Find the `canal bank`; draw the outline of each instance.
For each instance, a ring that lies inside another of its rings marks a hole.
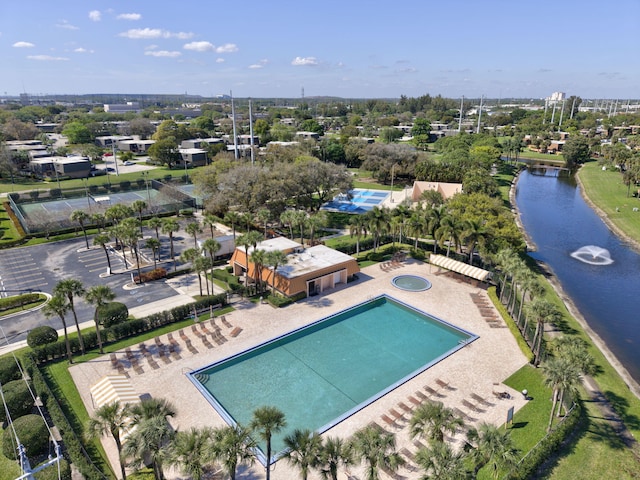
[[[609,363],[619,375],[633,394],[640,399],[640,385],[614,353],[605,340],[593,329],[572,298],[563,287],[553,268],[548,262],[530,255],[544,272],[547,280],[569,313],[576,321]],[[521,210],[517,200],[517,190],[522,174],[527,170],[521,170],[512,183],[509,195],[510,200],[517,224],[524,236],[529,252],[536,252],[538,248],[534,239],[523,223]],[[581,196],[592,209],[594,204],[584,195],[584,189],[580,188]],[[603,220],[603,211],[592,210]],[[611,229],[614,233],[619,234],[619,229]],[[608,227],[612,222],[605,222]],[[626,240],[625,236],[620,237]]]

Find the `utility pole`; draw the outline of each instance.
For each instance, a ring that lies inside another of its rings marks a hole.
[[[479,112],[478,117],[478,121],[477,125],[476,134],[479,134],[480,130],[481,120],[482,112],[483,100],[483,96],[482,94],[480,101]]]
[[[560,128],[562,124],[564,111],[565,107],[566,100],[563,100],[561,112],[559,123],[558,132],[560,132]]]
[[[252,113],[252,102],[250,98],[249,100],[249,116],[250,134],[251,156],[251,164],[253,165],[255,161],[254,142],[253,126]]]
[[[237,141],[236,124],[236,120],[234,102],[232,91],[230,91],[231,100],[232,116],[233,133],[234,139],[234,156],[237,161],[238,159],[238,145]]]
[[[463,94],[461,101],[460,109],[459,122],[459,126],[458,131],[460,134],[461,130],[461,125],[463,113],[464,100],[464,96]]]

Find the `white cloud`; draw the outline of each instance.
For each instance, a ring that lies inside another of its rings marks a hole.
[[[79,28],[69,23],[65,20],[62,20],[62,21],[56,24],[55,26],[58,28],[70,30],[78,30]]]
[[[223,58],[217,58],[216,61],[216,63],[224,63],[225,61],[225,59]]]
[[[317,59],[314,57],[296,57],[292,60],[291,64],[295,66],[314,66],[318,65]]]
[[[94,50],[88,50],[84,48],[80,47],[74,50],[75,53],[94,53]]]
[[[12,46],[16,48],[31,48],[35,46],[34,44],[29,42],[24,41],[21,41],[14,43]]]
[[[95,22],[101,21],[101,12],[97,10],[92,10],[94,11],[90,11],[88,15],[90,19],[91,20]]]
[[[227,44],[220,46],[219,45],[216,49],[216,53],[233,53],[238,51],[238,48],[236,44],[228,43]]]
[[[180,51],[173,51],[159,50],[157,51],[149,51],[145,52],[145,55],[149,56],[160,57],[173,58],[178,57],[182,55]]]
[[[184,49],[202,52],[211,51],[215,49],[214,45],[207,41],[196,41],[185,44],[183,47]]]
[[[268,59],[263,59],[258,62],[249,66],[248,68],[251,69],[260,69],[267,65],[268,63]]]
[[[120,20],[136,21],[141,19],[142,15],[138,13],[125,13],[121,14],[118,14],[116,18]]]
[[[165,30],[159,29],[143,28],[145,29],[131,29],[125,32],[120,33],[119,36],[120,36],[132,39],[142,39],[165,38],[169,38],[188,39],[192,37],[194,33],[180,32],[170,32]]]
[[[152,44],[152,45],[147,46],[146,45],[145,50],[154,50],[158,48],[158,45]]]
[[[31,60],[44,61],[67,61],[70,59],[63,57],[55,57],[47,55],[34,55],[30,56],[26,57]]]

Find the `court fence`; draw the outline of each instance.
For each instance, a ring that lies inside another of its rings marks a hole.
[[[7,196],[10,205],[25,232],[29,235],[43,234],[47,236],[51,233],[64,231],[78,227],[78,223],[69,219],[74,210],[83,210],[90,215],[85,225],[89,227],[98,225],[92,215],[99,213],[104,214],[107,209],[116,204],[130,205],[136,200],[143,200],[148,204],[144,216],[177,213],[181,210],[196,208],[196,199],[168,183],[152,180],[143,180],[133,182],[123,181],[116,183],[106,183],[101,186],[92,185],[68,189],[33,190],[27,193],[11,193]]]

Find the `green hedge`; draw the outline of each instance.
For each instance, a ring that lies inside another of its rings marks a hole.
[[[19,380],[15,380],[2,385],[5,403],[14,421],[18,418],[30,413],[34,405],[34,400],[27,384],[25,380],[21,379]],[[5,408],[0,408],[0,422],[4,423],[7,420]]]
[[[16,362],[15,358],[11,354],[6,356],[0,357],[0,385],[3,385],[11,381],[16,380],[21,378],[21,374],[19,366]]]
[[[2,442],[2,449],[5,456],[12,460],[16,460],[18,456],[15,447],[14,429],[24,448],[29,458],[33,458],[47,452],[48,448],[49,438],[47,427],[43,419],[38,415],[25,415],[15,420],[10,428],[4,430]]]
[[[497,295],[495,286],[490,286],[487,291],[489,297],[508,327],[510,331],[516,340],[519,347],[530,363],[532,363],[534,359],[534,355],[526,341],[522,335],[518,327],[507,311],[503,304],[499,300]]]
[[[58,336],[57,331],[53,328],[49,326],[40,326],[36,327],[29,332],[27,336],[27,343],[29,347],[34,348],[48,344],[56,342],[58,340]]]
[[[40,298],[40,294],[36,293],[26,293],[28,294],[23,294],[4,298],[0,298],[0,311],[8,310],[14,308],[21,307],[28,304],[37,302]]]
[[[118,302],[110,302],[97,308],[96,313],[98,322],[105,328],[109,328],[114,325],[121,323],[127,320],[129,313],[128,309],[125,304]]]
[[[69,463],[63,458],[60,462],[60,476],[58,476],[58,466],[53,465],[38,472],[34,475],[36,480],[72,480],[71,469]]]

